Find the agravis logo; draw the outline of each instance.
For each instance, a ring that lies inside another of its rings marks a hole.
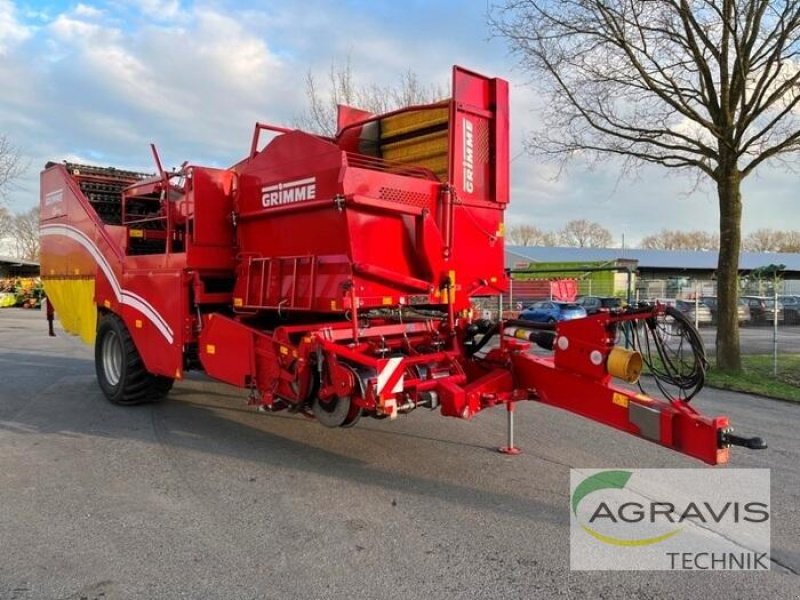
[[[768,469],[731,469],[714,471],[703,469],[631,469],[627,470],[572,470],[570,503],[571,521],[571,568],[584,570],[768,570],[770,562],[770,481]]]

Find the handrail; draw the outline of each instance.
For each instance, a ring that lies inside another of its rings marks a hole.
[[[291,132],[293,130],[289,128],[257,122],[256,122],[249,155],[250,158],[254,157],[258,151],[257,149],[261,131],[264,130],[276,132],[282,134]]]

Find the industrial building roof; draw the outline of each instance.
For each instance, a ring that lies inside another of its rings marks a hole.
[[[27,260],[14,257],[4,256],[0,256],[0,263],[9,264],[15,266],[25,266],[38,267],[40,262],[35,261]]]
[[[619,259],[638,261],[638,269],[703,270],[713,270],[717,269],[718,251],[681,251],[622,248],[535,247],[531,246],[506,246],[507,266],[512,268],[515,262],[542,262],[546,263],[561,262],[590,263],[615,261]],[[747,271],[773,264],[784,265],[787,271],[800,271],[800,253],[775,253],[741,252],[739,269]]]

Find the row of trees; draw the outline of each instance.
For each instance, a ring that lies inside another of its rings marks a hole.
[[[644,237],[639,244],[641,248],[650,249],[673,250],[719,250],[719,234],[698,230],[690,231],[670,230],[664,229],[657,233]]]
[[[529,246],[556,246],[597,248],[614,246],[614,239],[612,233],[600,224],[584,220],[572,220],[559,231],[547,231],[531,225],[523,224],[508,226],[506,232],[506,242],[512,245]],[[664,229],[657,233],[644,237],[636,246],[646,249],[703,251],[708,250],[718,250],[720,246],[719,234],[700,230],[686,231]],[[759,229],[745,236],[742,241],[742,249],[746,251],[759,252],[780,252],[795,253],[800,252],[800,231],[788,230]]]
[[[796,253],[800,252],[800,231],[781,231],[769,229],[759,229],[744,238],[743,245],[746,250],[760,252],[792,252]]]
[[[558,246],[595,248],[604,247],[609,247],[613,245],[613,237],[610,231],[601,225],[584,219],[570,221],[559,231],[549,231],[525,224],[508,226],[505,233],[507,243],[512,245],[529,246]]]
[[[5,193],[12,182],[23,174],[27,166],[24,161],[20,152],[11,142],[5,134],[0,133],[0,202],[4,197]]]
[[[0,242],[8,240],[17,257],[31,260],[38,259],[39,251],[39,235],[38,206],[27,211],[15,214],[10,213],[2,203],[11,184],[23,174],[27,166],[19,150],[11,142],[6,135],[0,133]]]
[[[720,246],[720,239],[718,234],[704,231],[691,231],[663,230],[656,234],[643,238],[640,244],[642,248],[673,250],[717,250]],[[755,231],[743,237],[742,242],[742,250],[756,252],[780,252],[795,253],[800,252],[800,231],[792,230],[783,231],[764,228]]]
[[[402,74],[396,83],[386,85],[357,83],[352,70],[351,59],[349,55],[343,63],[332,62],[326,77],[325,85],[320,85],[318,79],[311,70],[306,73],[306,89],[307,109],[294,120],[298,128],[328,136],[336,135],[338,106],[344,105],[356,108],[376,114],[380,114],[402,107],[435,102],[447,97],[449,93],[443,86],[422,83],[414,72],[409,70]]]
[[[0,240],[6,240],[13,250],[14,257],[30,260],[38,260],[39,254],[39,211],[37,206],[26,211],[12,214],[4,207],[0,206]]]

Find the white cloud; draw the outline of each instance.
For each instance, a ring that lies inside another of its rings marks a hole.
[[[140,48],[143,57],[158,64],[166,79],[163,83],[179,87],[180,82],[187,83],[194,81],[204,85],[214,83],[221,89],[215,90],[204,89],[203,92],[216,91],[229,95],[245,94],[250,101],[255,93],[267,91],[263,87],[284,68],[283,63],[271,51],[264,40],[248,30],[236,19],[208,9],[200,9],[193,16],[193,28],[172,30],[166,35],[158,29],[150,28],[143,32]]]
[[[115,30],[106,30],[100,25],[79,19],[74,17],[81,16],[76,12],[74,16],[66,14],[62,14],[57,17],[49,27],[52,32],[55,39],[65,43],[73,43],[90,46],[95,42],[100,35],[106,35],[115,33]]]
[[[487,42],[482,3],[463,3],[458,27],[441,33],[453,4],[428,3],[423,12],[403,3],[366,3],[358,9],[328,0],[281,3],[273,7],[236,9],[219,0],[202,0],[197,4],[168,0],[86,0],[58,13],[52,6],[35,11],[0,0],[0,127],[31,159],[31,170],[11,194],[11,209],[22,210],[38,198],[38,170],[48,160],[79,159],[86,162],[152,171],[148,142],[157,142],[166,165],[176,165],[187,159],[198,164],[230,165],[246,153],[255,120],[290,125],[305,106],[305,75],[310,68],[323,80],[332,60],[343,62],[350,54],[355,77],[361,84],[389,85],[410,68],[422,82],[448,86],[453,62],[488,75],[506,77],[511,83],[511,157],[519,156],[512,162],[512,200],[508,213],[508,222],[527,222],[555,230],[574,217],[595,220],[629,240],[664,228],[716,228],[716,198],[708,191],[686,196],[692,181],[668,170],[644,169],[640,180],[617,183],[618,166],[612,161],[600,163],[592,173],[577,164],[555,181],[553,168],[521,153],[523,136],[537,126],[537,92],[525,74],[513,69],[500,40]],[[794,210],[794,178],[769,170],[759,180],[748,180],[745,189],[745,231],[759,227],[800,228],[800,211]]]
[[[97,18],[101,17],[104,13],[104,11],[95,7],[86,4],[80,3],[74,8],[74,14],[77,16],[91,18]]]
[[[14,4],[9,0],[0,0],[0,57],[4,56],[12,47],[28,38],[31,34],[30,28],[18,21],[16,15],[16,10]]]
[[[139,9],[141,13],[155,20],[167,20],[175,18],[181,12],[181,4],[179,0],[135,0],[131,5]]]
[[[147,24],[134,28],[124,28],[114,20],[81,17],[76,10],[59,15],[47,28],[56,58],[48,82],[69,86],[64,108],[77,122],[86,124],[83,140],[101,141],[107,147],[116,144],[126,147],[152,140],[166,141],[170,151],[177,150],[191,155],[175,157],[178,164],[185,158],[226,154],[230,162],[239,158],[247,146],[246,136],[232,137],[230,132],[251,130],[254,121],[268,117],[270,103],[296,104],[299,99],[286,91],[287,68],[270,50],[264,40],[252,33],[236,19],[209,9],[201,8],[184,15],[184,22],[169,27]],[[277,118],[289,111],[271,110]]]

